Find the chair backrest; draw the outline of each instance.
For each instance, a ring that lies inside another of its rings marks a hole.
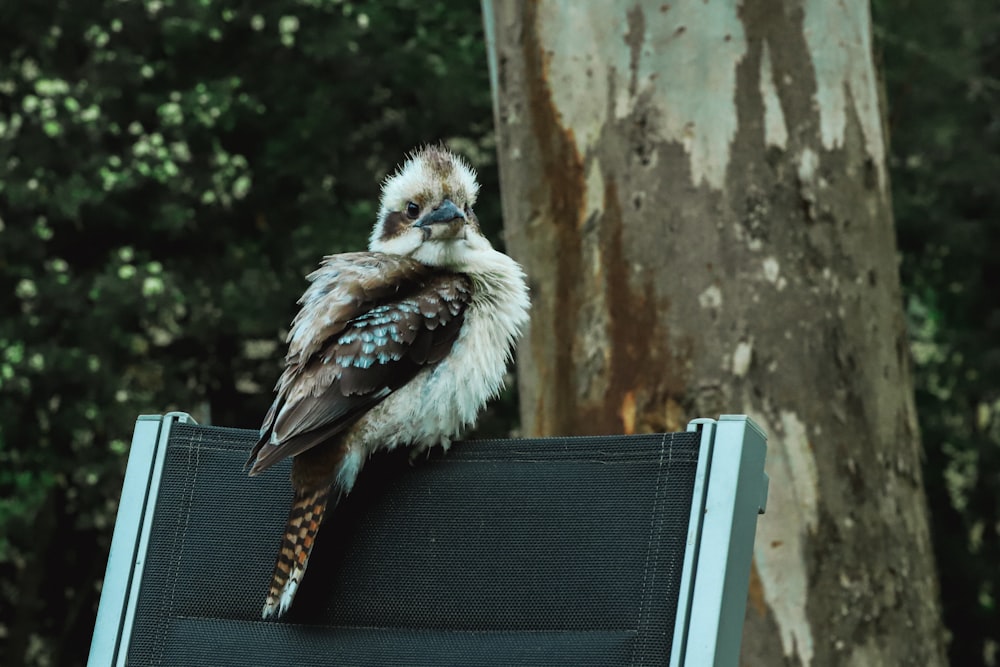
[[[260,477],[248,478],[242,467],[257,432],[197,425],[185,414],[140,417],[136,426],[90,656],[90,665],[336,664],[341,665],[575,665],[735,665],[739,649],[756,518],[766,495],[763,433],[742,415],[694,421],[686,432],[652,435],[463,442],[412,467],[402,452],[372,458],[351,494],[324,523],[294,606],[280,622],[262,622],[260,612],[291,498],[287,462]]]

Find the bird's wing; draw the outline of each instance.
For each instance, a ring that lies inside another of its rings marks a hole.
[[[277,395],[263,422],[260,439],[250,454],[251,474],[260,472],[286,456],[296,455],[336,435],[391,393],[412,379],[423,367],[437,363],[448,354],[460,330],[473,290],[468,276],[431,269],[407,258],[377,253],[352,253],[327,257],[320,269],[309,276],[312,283],[301,299],[302,309],[292,323],[285,369],[276,386]]]

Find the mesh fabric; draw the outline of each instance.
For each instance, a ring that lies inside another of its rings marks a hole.
[[[634,436],[464,442],[411,467],[404,451],[371,458],[352,492],[325,520],[294,605],[280,622],[262,622],[260,614],[291,499],[288,461],[255,478],[247,478],[242,466],[257,435],[255,431],[173,424],[128,653],[128,665],[241,665],[256,664],[418,666],[668,665],[698,449],[696,432]]]

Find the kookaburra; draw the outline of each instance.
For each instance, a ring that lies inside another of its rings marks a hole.
[[[327,256],[308,278],[311,283],[299,301],[301,309],[291,324],[284,370],[277,383],[275,400],[263,420],[259,439],[250,456],[250,475],[258,474],[286,456],[293,456],[292,475],[294,499],[263,611],[263,618],[280,617],[290,607],[302,578],[324,513],[352,488],[369,455],[378,450],[411,446],[411,455],[439,444],[445,446],[474,422],[487,401],[499,393],[515,341],[528,318],[529,298],[524,273],[515,261],[494,249],[482,233],[473,210],[479,188],[473,170],[461,159],[439,146],[418,150],[383,184],[380,208],[367,251]]]

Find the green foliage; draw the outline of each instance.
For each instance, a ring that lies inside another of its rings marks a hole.
[[[1000,40],[1000,10],[993,0],[958,0],[947,5],[926,1],[876,2],[874,6],[890,104],[893,191],[916,370],[917,399],[926,455],[925,478],[931,511],[946,623],[952,635],[950,657],[953,665],[999,664],[1000,658],[1000,567],[1000,389],[1000,243]]]
[[[307,274],[323,254],[363,247],[377,205],[378,183],[410,147],[444,138],[459,146],[482,168],[487,192],[497,191],[489,144],[492,117],[478,5],[471,3],[292,0],[248,4],[229,0],[85,0],[78,2],[12,0],[0,6],[0,309],[0,609],[0,634],[7,646],[0,664],[81,664],[87,652],[132,425],[137,414],[182,409],[217,423],[257,427],[278,371],[280,342]],[[498,196],[479,210],[481,219],[499,221]]]

